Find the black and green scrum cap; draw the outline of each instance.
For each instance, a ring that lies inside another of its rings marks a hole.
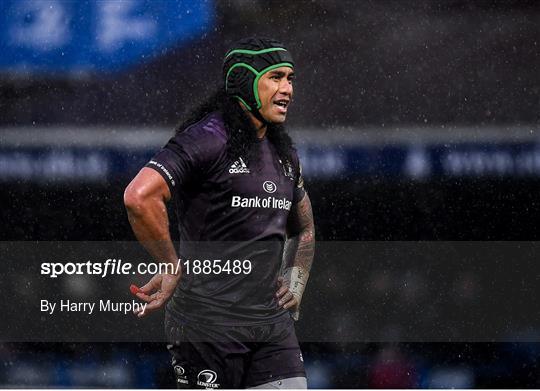
[[[274,69],[284,66],[294,68],[294,63],[290,54],[281,42],[267,38],[259,38],[250,37],[241,40],[235,43],[225,56],[223,67],[225,85],[225,89],[228,94],[235,97],[245,105],[250,112],[257,112],[261,108],[261,104],[258,91],[258,81],[263,74]]]

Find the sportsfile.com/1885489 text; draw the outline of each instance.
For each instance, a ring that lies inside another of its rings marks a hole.
[[[142,263],[135,264],[117,259],[110,258],[102,262],[45,262],[41,263],[40,274],[54,278],[64,275],[96,275],[102,278],[115,275],[122,275],[139,274],[143,275],[164,274],[177,274],[181,271],[187,274],[202,274],[206,275],[213,274],[250,274],[252,269],[252,265],[250,260],[222,260],[218,259],[210,260],[206,259],[202,260],[197,259],[193,260],[179,260],[175,263],[156,262]]]

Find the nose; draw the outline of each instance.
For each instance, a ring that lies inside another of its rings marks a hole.
[[[291,96],[292,96],[293,90],[292,82],[289,80],[285,78],[282,80],[281,81],[279,87],[279,92],[286,95]]]

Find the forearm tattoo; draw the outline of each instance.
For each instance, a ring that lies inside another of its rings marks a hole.
[[[294,208],[288,222],[288,238],[285,243],[283,261],[283,272],[290,285],[289,287],[294,296],[300,301],[307,282],[313,261],[315,246],[315,233],[313,215],[310,201],[307,192],[303,198]]]

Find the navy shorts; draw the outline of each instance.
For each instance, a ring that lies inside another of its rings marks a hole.
[[[277,380],[295,377],[305,377],[303,360],[294,328],[294,322],[289,316],[277,323],[249,326],[213,326],[176,320],[168,314],[165,321],[166,333],[169,343],[167,347],[172,356],[172,364],[178,388],[247,388]]]

